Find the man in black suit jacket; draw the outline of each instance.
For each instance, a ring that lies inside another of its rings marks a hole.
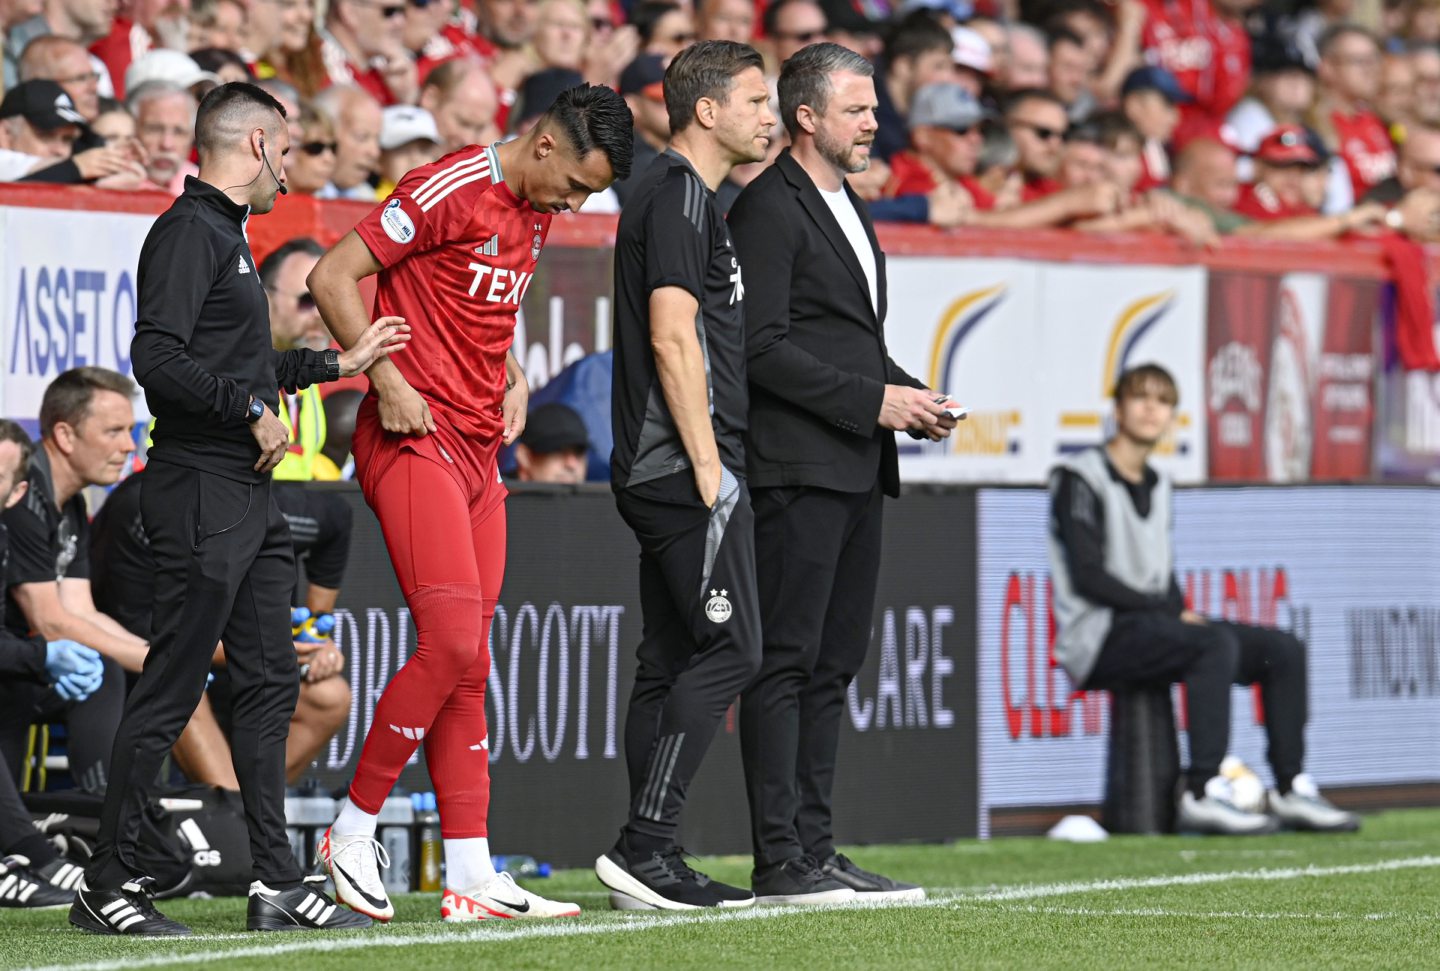
[[[873,70],[864,59],[834,43],[809,46],[786,61],[779,82],[781,117],[791,134],[792,148],[743,192],[729,215],[731,232],[746,269],[746,341],[751,401],[745,445],[753,506],[764,651],[760,675],[742,697],[741,732],[755,852],[752,886],[759,902],[825,903],[848,890],[874,898],[920,899],[924,890],[861,870],[833,848],[830,802],[845,689],[860,668],[869,643],[881,545],[882,496],[899,494],[895,431],[913,431],[942,439],[954,425],[939,396],[894,363],[886,351],[883,328],[886,306],[884,260],[864,206],[843,178],[866,168],[876,128]]]

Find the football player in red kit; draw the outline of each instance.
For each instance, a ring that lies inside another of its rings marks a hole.
[[[370,368],[371,389],[359,412],[354,438],[357,478],[378,519],[418,633],[418,648],[391,681],[377,704],[348,798],[318,850],[344,904],[383,922],[394,914],[379,875],[383,852],[374,838],[378,812],[408,760],[422,743],[439,804],[447,874],[441,912],[445,920],[574,916],[580,908],[531,895],[492,867],[488,844],[489,760],[484,691],[490,668],[488,633],[504,571],[506,526],[496,453],[523,431],[529,387],[510,349],[519,305],[531,281],[554,213],[578,209],[590,195],[629,175],[633,144],[632,117],[622,98],[606,87],[582,85],[563,92],[530,133],[509,143],[467,148],[409,172],[390,196],[321,260],[307,281],[328,327],[342,346],[350,347],[370,320],[357,284],[377,273],[376,310],[409,323],[415,352],[397,366]]]

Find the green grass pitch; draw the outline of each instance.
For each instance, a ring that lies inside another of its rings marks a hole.
[[[607,910],[607,897],[590,872],[569,870],[529,885],[548,896],[579,901],[586,913],[573,920],[445,925],[438,921],[438,895],[410,895],[397,901],[397,919],[388,926],[351,934],[263,936],[243,933],[243,900],[171,901],[163,909],[194,927],[198,936],[181,942],[96,938],[68,928],[62,911],[0,911],[0,967],[115,969],[166,968],[442,971],[471,967],[585,969],[741,969],[980,968],[1227,969],[1231,968],[1388,969],[1440,967],[1440,810],[1411,810],[1370,816],[1353,836],[1283,835],[1247,838],[1116,838],[1102,844],[1072,845],[1029,839],[853,849],[860,865],[926,884],[931,898],[923,905],[810,909],[755,908],[721,914],[619,914]],[[711,858],[699,864],[720,879],[745,884],[749,863],[739,858]]]

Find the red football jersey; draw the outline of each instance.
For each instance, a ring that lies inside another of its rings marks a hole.
[[[1142,45],[1149,59],[1173,73],[1181,86],[1195,98],[1194,104],[1181,107],[1184,115],[1199,114],[1218,121],[1222,120],[1247,91],[1251,67],[1251,42],[1242,22],[1220,16],[1209,0],[1145,0],[1149,15],[1142,35]]]
[[[485,441],[498,439],[504,429],[501,408],[505,386],[505,358],[513,340],[517,311],[533,276],[552,219],[516,196],[505,183],[495,147],[472,146],[409,172],[387,199],[355,228],[383,268],[377,279],[376,314],[402,316],[411,327],[412,339],[403,351],[391,358],[409,383],[467,435]]]
[[[1302,204],[1294,205],[1284,203],[1267,184],[1257,183],[1241,187],[1236,203],[1233,207],[1233,211],[1258,221],[1266,221],[1316,215],[1318,210]]]
[[[1344,160],[1351,178],[1355,201],[1359,201],[1376,185],[1390,178],[1396,172],[1396,158],[1393,143],[1382,121],[1374,113],[1363,111],[1347,116],[1337,111],[1330,114],[1336,137],[1338,151]]]

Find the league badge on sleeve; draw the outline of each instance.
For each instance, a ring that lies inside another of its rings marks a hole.
[[[532,260],[537,262],[543,245],[542,228],[542,224],[536,223],[534,226],[534,233],[531,250]]]
[[[401,206],[401,200],[397,198],[392,200],[385,205],[380,217],[383,230],[387,236],[395,242],[401,244],[407,244],[415,238],[416,233],[414,223]]]

